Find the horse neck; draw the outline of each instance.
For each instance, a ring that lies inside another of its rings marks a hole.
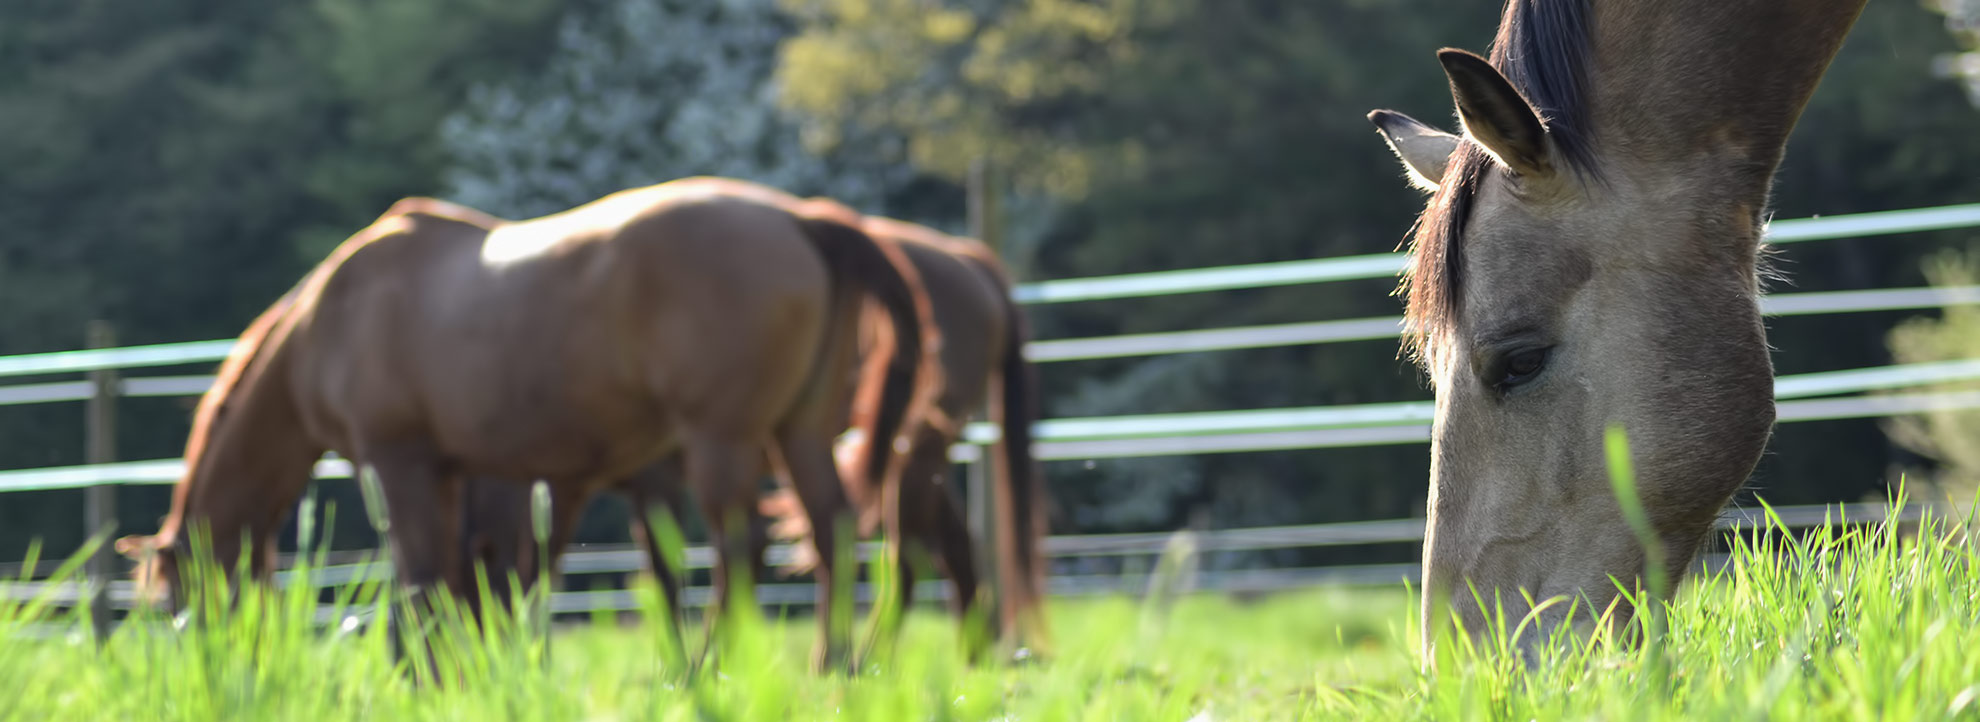
[[[1867,0],[1645,0],[1637,2],[1594,2],[1590,22],[1592,62],[1590,82],[1594,98],[1593,121],[1606,146],[1621,147],[1638,158],[1660,160],[1716,158],[1744,172],[1762,195],[1795,123]]]
[[[238,558],[243,530],[249,533],[259,569],[271,561],[262,555],[280,520],[313,476],[314,464],[323,451],[306,433],[279,353],[228,395],[224,417],[212,419],[187,454],[189,467],[174,500],[174,507],[160,536],[176,541],[190,524],[201,524],[215,556],[230,566]]]

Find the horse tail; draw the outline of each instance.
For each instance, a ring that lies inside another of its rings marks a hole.
[[[1033,454],[1032,424],[1039,416],[1035,370],[1023,355],[1031,334],[1023,311],[1009,297],[1008,282],[1001,273],[993,273],[1004,291],[1007,323],[998,382],[1000,391],[992,399],[994,415],[1002,433],[994,448],[1000,462],[995,468],[993,501],[1000,530],[999,550],[996,558],[1001,588],[1008,590],[1002,612],[1006,630],[1030,621],[1039,635],[1045,635],[1042,607],[1045,584],[1045,565],[1040,546],[1046,529],[1045,500],[1041,482],[1042,472]]]
[[[896,440],[904,429],[916,429],[929,415],[942,382],[938,351],[940,342],[930,303],[918,271],[895,241],[871,236],[860,229],[856,215],[842,206],[814,201],[805,205],[815,213],[799,213],[798,220],[838,279],[859,285],[885,309],[891,321],[893,342],[886,364],[866,363],[854,405],[853,424],[864,435],[866,450],[854,473],[854,482],[876,482],[868,490],[869,495],[897,482],[906,458],[896,452]]]

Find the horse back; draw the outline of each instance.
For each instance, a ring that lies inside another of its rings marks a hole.
[[[751,186],[714,180],[673,182],[623,191],[562,213],[506,225],[491,235],[484,258],[491,303],[524,298],[536,314],[552,308],[558,328],[541,330],[564,350],[558,375],[602,380],[586,384],[617,388],[611,393],[655,393],[671,417],[691,418],[738,433],[757,433],[791,404],[822,345],[833,280],[823,258],[793,216],[775,204],[776,195],[750,191]],[[506,255],[497,247],[511,243],[525,253]],[[758,379],[754,385],[734,383],[737,377]],[[487,264],[487,255],[502,257],[503,263]]]
[[[414,196],[400,199],[380,215],[380,220],[403,215],[416,215],[431,219],[460,222],[491,229],[508,221],[468,206],[430,197]]]

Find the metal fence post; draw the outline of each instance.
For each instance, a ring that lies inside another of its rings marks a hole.
[[[108,589],[115,573],[111,542],[117,527],[115,503],[116,487],[110,484],[97,484],[85,489],[85,522],[87,534],[106,536],[87,563],[89,617],[93,633],[100,644],[108,639],[111,623]],[[122,392],[116,368],[104,368],[89,371],[92,388],[86,411],[86,459],[88,464],[106,464],[116,460],[116,397]],[[87,347],[94,349],[114,347],[114,329],[108,321],[96,320],[87,324]]]
[[[977,556],[983,565],[982,586],[991,592],[991,619],[999,618],[1003,596],[996,564],[998,526],[994,522],[994,505],[990,488],[993,476],[988,465],[992,463],[989,445],[977,445],[976,460],[968,465],[967,492],[967,518],[972,538],[977,542]],[[971,235],[997,254],[1002,252],[998,177],[989,160],[980,157],[972,162],[967,181],[967,208]]]

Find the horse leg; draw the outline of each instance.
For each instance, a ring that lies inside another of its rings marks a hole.
[[[447,473],[438,454],[425,445],[399,444],[368,448],[363,457],[377,474],[390,522],[389,535],[397,582],[406,592],[415,623],[435,611],[437,595],[463,589],[462,570],[458,558],[462,510],[460,505],[461,479]],[[401,612],[395,605],[388,625],[397,631]],[[437,661],[428,649],[427,661],[429,669],[437,673]]]
[[[458,592],[467,599],[470,613],[478,621],[485,623],[488,614],[512,614],[515,589],[509,582],[512,572],[520,582],[527,578],[528,493],[522,485],[502,480],[482,478],[468,478],[463,481],[461,496],[463,509],[460,560],[462,567],[462,587]],[[485,573],[489,592],[485,597],[481,594],[480,576]]]
[[[752,580],[746,575],[732,574],[734,565],[744,562],[749,549],[744,529],[762,451],[756,444],[694,434],[684,445],[687,478],[699,501],[716,556],[713,572],[714,596],[704,616],[704,641],[701,657],[704,664],[714,647],[718,629],[725,615],[753,611],[729,608],[736,602],[738,587],[744,591],[740,598],[754,599],[747,591]]]
[[[880,501],[889,510],[898,510],[898,514],[888,514],[883,519],[885,530],[883,556],[891,556],[894,575],[894,613],[890,616],[875,615],[867,643],[869,648],[876,647],[883,639],[889,642],[896,639],[914,602],[914,590],[917,580],[917,561],[922,550],[916,540],[901,533],[906,519],[911,518],[916,512],[911,495],[905,494],[897,483],[879,490]]]
[[[836,470],[830,438],[802,429],[785,429],[779,433],[778,449],[789,484],[797,494],[807,516],[817,560],[813,573],[817,589],[817,612],[820,624],[820,636],[813,662],[814,670],[844,669],[849,660],[852,606],[850,596],[851,588],[840,589],[837,584],[839,531],[842,523],[849,532],[852,522],[844,490]],[[849,545],[857,540],[849,535],[842,540]],[[834,595],[842,590],[848,598],[841,600]]]
[[[918,484],[912,482],[916,477],[904,473],[901,478],[881,491],[881,503],[898,510],[897,514],[883,517],[887,545],[894,547],[897,613],[893,618],[889,634],[896,634],[913,604],[917,566],[915,562],[925,554],[925,545],[919,522],[926,514],[927,496]]]
[[[976,619],[972,615],[978,608],[979,581],[973,546],[964,511],[956,498],[943,487],[929,486],[922,491],[931,499],[923,507],[928,514],[920,518],[916,535],[938,549],[940,570],[951,580],[952,596],[949,605],[958,622],[968,655],[973,659],[978,651],[976,642],[994,634],[994,626],[988,618]],[[979,629],[987,629],[989,633],[979,635]]]
[[[668,625],[674,640],[682,640],[681,584],[679,576],[661,547],[653,521],[656,514],[664,513],[675,520],[686,504],[680,458],[676,456],[653,464],[621,482],[619,489],[627,496],[635,519],[631,529],[636,543],[646,554],[650,571],[663,592],[663,603]]]
[[[590,495],[582,488],[573,484],[560,485],[546,480],[550,493],[549,528],[539,541],[538,531],[534,526],[534,493],[529,494],[530,503],[523,506],[531,512],[526,518],[526,531],[518,541],[526,548],[515,556],[526,561],[518,570],[517,577],[526,600],[531,606],[527,617],[532,625],[541,624],[542,628],[532,628],[543,646],[544,662],[548,663],[549,648],[550,600],[559,585],[560,577],[556,571],[556,562],[575,534],[578,521]]]
[[[767,556],[771,540],[771,531],[775,520],[761,511],[761,494],[753,493],[751,502],[747,508],[750,571],[752,578],[761,581],[770,581],[770,573],[767,561]],[[772,458],[767,451],[761,459],[758,476],[772,467]]]
[[[969,633],[970,614],[976,608],[979,582],[972,543],[963,512],[954,496],[943,482],[949,468],[947,452],[952,440],[931,427],[925,427],[917,434],[895,488],[886,492],[898,495],[898,514],[888,528],[888,543],[900,545],[898,563],[900,583],[898,597],[902,614],[895,619],[896,626],[902,623],[913,601],[915,573],[912,561],[923,559],[923,554],[934,555],[938,570],[951,580],[952,593],[949,606],[963,628],[966,641],[972,638]]]
[[[959,620],[965,620],[975,606],[979,581],[965,514],[950,486],[944,483],[949,471],[948,449],[956,440],[925,424],[916,434],[899,480],[901,513],[897,538],[938,554],[939,569],[953,584],[949,606]]]

